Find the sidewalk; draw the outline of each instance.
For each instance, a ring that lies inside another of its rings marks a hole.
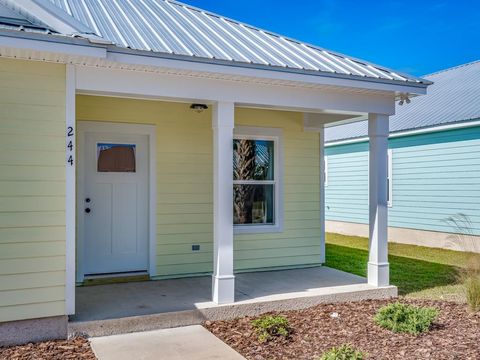
[[[244,360],[244,358],[200,325],[186,327],[110,336],[94,338],[90,339],[91,345],[95,354],[99,360],[129,360],[133,359],[140,360],[208,360],[212,359],[233,360]]]

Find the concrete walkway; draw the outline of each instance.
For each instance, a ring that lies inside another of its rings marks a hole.
[[[233,360],[244,360],[244,358],[204,328],[201,326],[198,325],[186,327],[145,332],[94,338],[90,339],[93,350],[99,360],[184,360],[208,360],[212,359]]]

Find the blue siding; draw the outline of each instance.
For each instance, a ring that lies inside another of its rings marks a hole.
[[[425,230],[448,232],[459,232],[445,220],[451,216],[461,213],[468,216],[474,234],[480,235],[480,127],[468,128],[389,139],[389,146],[393,153],[393,207],[389,208],[389,226]],[[328,185],[326,189],[326,219],[331,220],[358,223],[368,223],[368,142],[327,147],[326,152],[328,159]]]

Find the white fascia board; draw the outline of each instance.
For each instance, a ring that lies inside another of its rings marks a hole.
[[[466,128],[480,126],[480,120],[475,120],[471,121],[468,121],[450,124],[436,126],[414,130],[408,130],[396,132],[389,135],[389,138],[395,138],[436,132]],[[369,140],[368,136],[356,138],[331,142],[325,145],[327,147],[350,144],[355,143],[365,142]]]
[[[270,80],[274,80],[291,81],[314,85],[336,86],[340,87],[400,93],[406,93],[422,95],[426,93],[427,84],[417,84],[407,83],[403,84],[396,81],[382,80],[365,78],[353,79],[345,75],[324,73],[318,74],[306,74],[294,69],[275,68],[262,69],[257,65],[237,63],[213,64],[209,61],[187,57],[179,56],[174,59],[163,56],[131,54],[125,52],[113,51],[110,49],[108,53],[108,60],[119,63],[134,65],[159,67],[160,68],[202,72],[236,76],[255,77]]]
[[[25,13],[34,18],[39,20],[51,28],[62,34],[87,33],[93,33],[93,31],[82,23],[77,20],[55,5],[47,0],[6,0],[7,4],[22,13]]]
[[[163,99],[169,101],[201,102],[212,103],[217,101],[234,102],[237,106],[266,107],[296,111],[312,112],[319,111],[349,111],[366,113],[371,112],[386,114],[394,114],[395,108],[394,93],[378,94],[357,92],[341,91],[334,89],[284,86],[260,83],[253,81],[242,81],[222,80],[209,77],[204,77],[159,73],[133,71],[85,66],[77,66],[77,89],[78,93],[143,98]]]
[[[145,67],[150,67],[169,72],[189,72],[213,78],[217,76],[228,76],[248,78],[254,78],[264,82],[277,82],[282,81],[296,83],[305,86],[328,86],[354,90],[390,93],[426,94],[427,84],[402,83],[395,81],[361,78],[352,78],[345,75],[324,73],[318,74],[304,74],[300,70],[268,67],[262,68],[258,65],[234,62],[224,62],[220,64],[213,64],[211,60],[185,56],[163,55],[148,55],[137,52],[133,54],[127,53],[128,49],[121,51],[116,46],[99,45],[92,47],[79,43],[65,44],[72,38],[50,35],[28,34],[23,32],[14,31],[2,33],[1,37],[10,37],[10,40],[3,40],[11,48],[30,49],[34,51],[42,51],[46,49],[54,49],[56,53],[64,53],[69,56],[76,55],[102,58],[101,62],[92,65],[100,67],[108,67],[105,61],[117,63],[119,68],[123,64],[128,65],[133,71],[136,65],[140,70],[145,71]],[[85,48],[89,48],[93,54],[85,55]],[[79,47],[79,52],[73,49]],[[82,58],[77,62],[82,64]],[[84,44],[89,44],[86,39]]]
[[[0,35],[0,49],[5,48],[27,50],[42,53],[53,53],[61,55],[84,57],[90,57],[94,58],[105,59],[107,55],[106,47],[80,45],[82,44],[70,44],[63,42],[55,42],[44,40],[26,38],[22,38],[17,36]]]

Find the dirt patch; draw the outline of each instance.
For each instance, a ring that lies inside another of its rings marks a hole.
[[[463,359],[480,359],[480,314],[469,313],[465,305],[449,302],[401,299],[402,302],[418,305],[437,307],[441,314],[429,332],[418,336],[395,334],[376,325],[373,321],[373,316],[380,307],[393,301],[369,301],[321,305],[304,310],[276,313],[287,317],[294,332],[289,339],[278,339],[265,343],[259,343],[251,325],[252,317],[247,317],[226,321],[206,322],[205,327],[245,357],[252,360],[316,359],[329,349],[345,343],[349,343],[368,354],[368,359]]]
[[[96,358],[87,339],[81,338],[75,338],[70,340],[62,340],[50,341],[32,344],[28,344],[19,346],[7,347],[0,348],[0,360],[56,360],[78,359],[87,360],[96,360]]]

